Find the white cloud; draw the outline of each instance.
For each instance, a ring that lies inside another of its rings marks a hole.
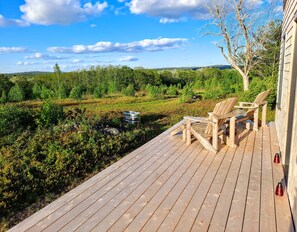
[[[140,60],[139,59],[135,57],[131,56],[125,56],[127,57],[123,57],[118,60],[121,62],[132,62]]]
[[[73,53],[77,54],[90,53],[96,53],[119,52],[136,52],[151,51],[149,52],[157,51],[161,51],[170,49],[175,48],[183,47],[188,40],[184,38],[160,38],[158,39],[147,39],[139,41],[136,41],[128,43],[121,43],[103,42],[99,42],[93,45],[75,45],[71,47],[48,47],[48,51],[52,52],[63,53]]]
[[[78,63],[82,62],[82,61],[78,59],[75,59],[70,62],[72,63]]]
[[[26,66],[29,65],[33,65],[37,63],[31,62],[26,62],[20,61],[15,64],[17,65]]]
[[[60,60],[66,59],[70,58],[68,57],[55,56],[46,54],[38,53],[34,53],[33,55],[29,56],[25,56],[25,59],[35,59],[50,60]]]
[[[90,24],[90,27],[93,28],[97,27],[97,25],[95,24]]]
[[[18,26],[29,26],[29,23],[25,21],[17,19],[8,19],[4,18],[4,16],[0,14],[0,27]]]
[[[22,18],[29,23],[35,24],[46,25],[58,24],[63,25],[67,25],[72,23],[86,20],[90,16],[95,16],[100,14],[107,6],[107,2],[102,2],[104,3],[97,2],[94,4],[88,2],[81,6],[80,0],[29,0],[25,0],[25,4],[20,6],[20,9],[23,13]]]
[[[22,47],[0,47],[0,54],[3,53],[23,53],[30,52],[30,50],[26,48]]]
[[[204,5],[207,2],[204,0],[132,0],[129,4],[130,11],[135,14],[145,14],[156,17],[165,18],[162,20],[161,18],[160,22],[170,22],[170,20],[177,20],[183,17],[188,16],[198,19],[204,19],[209,17],[208,11]]]
[[[175,19],[170,18],[172,19],[168,18],[161,18],[159,21],[159,22],[164,24],[169,23],[181,22],[185,22],[186,20],[186,18],[184,17]]]

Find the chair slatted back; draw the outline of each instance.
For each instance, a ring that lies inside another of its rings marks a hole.
[[[265,102],[268,95],[270,94],[271,90],[269,89],[267,90],[262,92],[258,94],[254,102],[253,101],[253,105],[254,107],[257,103],[257,105],[261,105]],[[253,115],[256,109],[250,109],[247,111],[245,116],[249,117],[253,117]]]
[[[214,111],[213,109],[213,114],[220,116],[223,115],[230,113],[233,109],[237,101],[237,99],[235,96],[234,98],[230,98],[221,102],[217,103],[215,106]],[[212,135],[212,125],[213,124],[209,123],[206,128],[205,133],[206,134]],[[221,128],[223,124],[226,119],[227,118],[223,118],[218,120],[218,128]]]

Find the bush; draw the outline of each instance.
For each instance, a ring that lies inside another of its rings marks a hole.
[[[1,95],[0,102],[0,103],[4,103],[8,101],[7,95],[5,90],[3,90]]]
[[[146,87],[147,92],[148,90],[148,95],[149,97],[157,99],[157,98],[162,99],[164,98],[164,94],[162,93],[161,88],[157,86],[153,86],[149,84]]]
[[[150,131],[144,128],[120,133],[117,135],[106,135],[99,131],[93,128],[94,124],[80,124],[74,129],[65,131],[65,127],[62,124],[56,127],[45,129],[39,128],[34,135],[25,131],[12,146],[0,147],[0,217],[14,215],[16,211],[29,204],[48,193],[56,193],[63,190],[79,178],[82,178],[92,171],[104,168],[109,164],[141,144],[146,141],[150,135]]]
[[[70,92],[69,97],[70,98],[78,100],[82,98],[83,92],[81,86],[75,86],[77,87],[73,87]]]
[[[203,95],[203,99],[212,99],[212,100],[224,98],[226,95],[227,94],[220,89],[211,89],[206,91],[205,91]]]
[[[67,91],[65,86],[63,85],[61,85],[59,89],[58,87],[58,97],[59,99],[63,99],[67,98]]]
[[[94,90],[93,96],[96,98],[102,98],[104,95],[104,88],[103,90],[101,86],[97,86]]]
[[[194,93],[192,89],[189,85],[187,85],[182,89],[182,93],[180,97],[180,102],[183,103],[190,102],[192,99],[194,95]]]
[[[176,96],[178,94],[177,87],[172,85],[170,85],[167,89],[167,95]]]
[[[50,102],[46,102],[42,105],[38,121],[38,124],[41,126],[46,126],[46,127],[57,123],[64,118],[63,107],[52,103]]]
[[[40,97],[43,99],[50,99],[54,98],[55,94],[54,91],[51,90],[46,87],[47,86],[42,85],[41,90]]]
[[[0,136],[6,135],[15,132],[24,130],[29,127],[33,127],[35,126],[34,119],[34,112],[31,110],[17,106],[0,106]]]
[[[42,88],[42,86],[37,83],[35,83],[32,88],[32,95],[33,99],[36,99],[41,98]]]
[[[135,90],[133,85],[131,84],[130,83],[127,87],[122,90],[122,93],[126,96],[134,96],[135,94]]]
[[[19,85],[16,85],[14,86],[10,89],[8,94],[10,102],[11,101],[16,102],[24,100],[24,93],[22,89]]]

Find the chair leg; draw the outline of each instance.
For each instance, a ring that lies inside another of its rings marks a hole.
[[[213,133],[212,142],[213,146],[216,151],[218,150],[218,120],[214,119],[212,120],[215,122],[213,126]]]
[[[262,112],[262,122],[261,126],[264,127],[266,127],[267,126],[266,121],[267,107],[267,103],[263,105]]]
[[[253,129],[254,131],[258,131],[258,125],[259,113],[259,109],[256,109],[254,113],[254,122]]]
[[[230,126],[229,137],[227,141],[228,141],[228,144],[227,145],[231,147],[237,147],[236,134],[235,127],[236,129],[235,124],[235,117],[231,117],[230,122]]]
[[[186,141],[187,145],[190,145],[191,143],[191,121],[189,120],[187,120],[186,125]]]
[[[187,132],[186,125],[182,131],[182,138],[185,142],[187,139]]]

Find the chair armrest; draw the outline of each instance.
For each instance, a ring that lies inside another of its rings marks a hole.
[[[252,103],[256,105],[254,106],[234,106],[234,108],[241,109],[255,109],[259,108],[259,105],[254,103]]]
[[[249,102],[238,102],[239,106],[241,106],[250,105],[250,106],[254,104],[255,103]]]
[[[208,118],[198,117],[188,116],[184,116],[185,121],[186,120],[189,120],[195,122],[207,123],[211,123],[214,124],[214,122],[210,120],[206,119]]]
[[[235,111],[233,111],[226,114],[222,115],[213,114],[212,116],[214,116],[212,117],[218,120],[219,119],[227,118],[231,118],[237,116],[237,112]]]

